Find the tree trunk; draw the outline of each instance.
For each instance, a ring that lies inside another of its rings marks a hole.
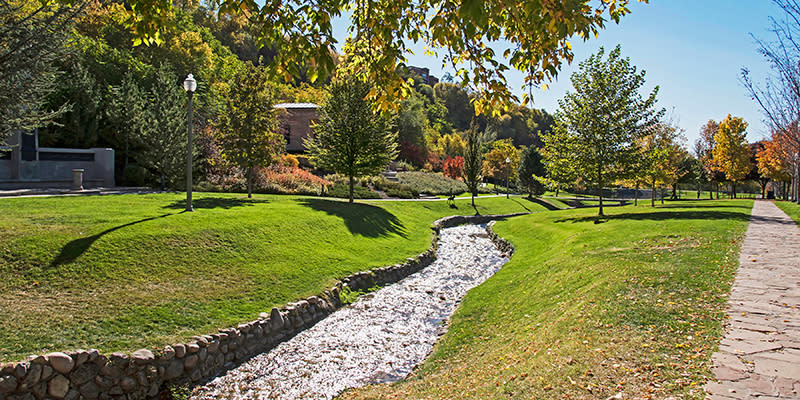
[[[719,183],[716,183],[715,187],[716,193],[716,198],[718,201],[719,197]]]
[[[349,178],[349,203],[353,203],[354,201],[354,176],[351,175]]]
[[[654,178],[651,182],[651,207],[655,207],[656,189],[655,185],[655,181]]]
[[[697,200],[699,200],[701,195],[701,185],[699,179],[697,182]]]
[[[734,181],[732,181],[731,186],[732,198],[735,199],[737,198],[736,193],[736,182]]]
[[[664,203],[664,189],[662,188],[660,188],[660,193],[661,205],[665,204]]]
[[[160,176],[160,183],[162,193],[164,190],[165,192],[165,174],[162,172]]]
[[[673,200],[677,200],[678,199],[677,192],[677,183],[676,183],[672,185],[672,195],[671,199]]]
[[[475,208],[475,201],[474,203],[475,196],[475,192],[471,192],[471,199],[472,207]]]
[[[598,178],[597,183],[598,181],[599,201],[599,216],[604,216],[603,209],[603,194],[602,189],[603,191],[602,172],[602,166],[598,164]]]
[[[794,189],[795,195],[795,203],[800,204],[800,185],[798,185],[798,184],[800,180],[800,148],[798,148],[797,157],[796,169],[795,178],[795,191]]]
[[[637,182],[635,190],[634,206],[637,206],[638,204],[638,197],[639,187],[639,183]]]
[[[248,168],[247,171],[247,178],[246,176],[247,182],[247,192],[248,198],[252,198],[252,174],[253,168]]]
[[[711,200],[715,199],[713,197],[713,182],[709,181],[710,185],[709,190],[709,199]]]

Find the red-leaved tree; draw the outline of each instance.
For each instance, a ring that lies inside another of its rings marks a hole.
[[[447,158],[444,164],[444,175],[453,179],[457,179],[462,176],[464,167],[464,158],[460,156],[456,156],[455,158]]]

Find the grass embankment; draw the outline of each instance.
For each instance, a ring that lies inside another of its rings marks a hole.
[[[800,225],[800,206],[796,203],[791,202],[787,201],[775,201],[775,204],[796,222]]]
[[[607,209],[608,222],[594,224],[596,209],[571,210],[520,217],[496,224],[497,233],[513,242],[517,249],[510,262],[484,284],[470,291],[451,320],[449,329],[428,360],[408,380],[391,385],[377,385],[346,394],[344,398],[541,399],[567,398],[604,399],[622,393],[621,398],[705,397],[702,386],[710,375],[710,357],[721,337],[726,301],[737,266],[739,245],[748,223],[752,200],[725,201],[678,202],[656,207],[617,207]]]
[[[259,312],[323,291],[338,279],[361,270],[396,263],[425,250],[431,242],[430,223],[444,215],[476,213],[467,200],[459,200],[455,210],[445,202],[382,202],[349,204],[332,200],[310,197],[255,195],[252,201],[241,195],[201,194],[195,195],[195,213],[184,213],[184,195],[172,194],[0,199],[0,341],[0,361],[13,361],[35,353],[93,347],[104,351],[133,350],[146,346],[162,346],[257,318]],[[476,201],[481,214],[539,211],[545,208],[522,199],[489,198]]]

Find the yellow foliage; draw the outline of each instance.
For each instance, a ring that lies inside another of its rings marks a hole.
[[[715,170],[725,173],[728,180],[735,182],[743,180],[751,169],[750,158],[750,152],[746,137],[746,130],[748,125],[741,117],[733,117],[729,114],[720,124],[717,132],[714,137],[715,141],[715,146],[713,150],[713,162]]]

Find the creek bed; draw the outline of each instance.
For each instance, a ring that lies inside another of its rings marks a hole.
[[[507,260],[490,240],[484,225],[464,225],[441,230],[436,261],[421,271],[372,293],[363,296],[351,305],[337,311],[315,325],[269,351],[256,357],[193,391],[192,399],[330,399],[347,389],[375,383],[393,382],[403,378],[429,354],[437,339],[445,330],[444,324],[468,290],[492,276]]]

